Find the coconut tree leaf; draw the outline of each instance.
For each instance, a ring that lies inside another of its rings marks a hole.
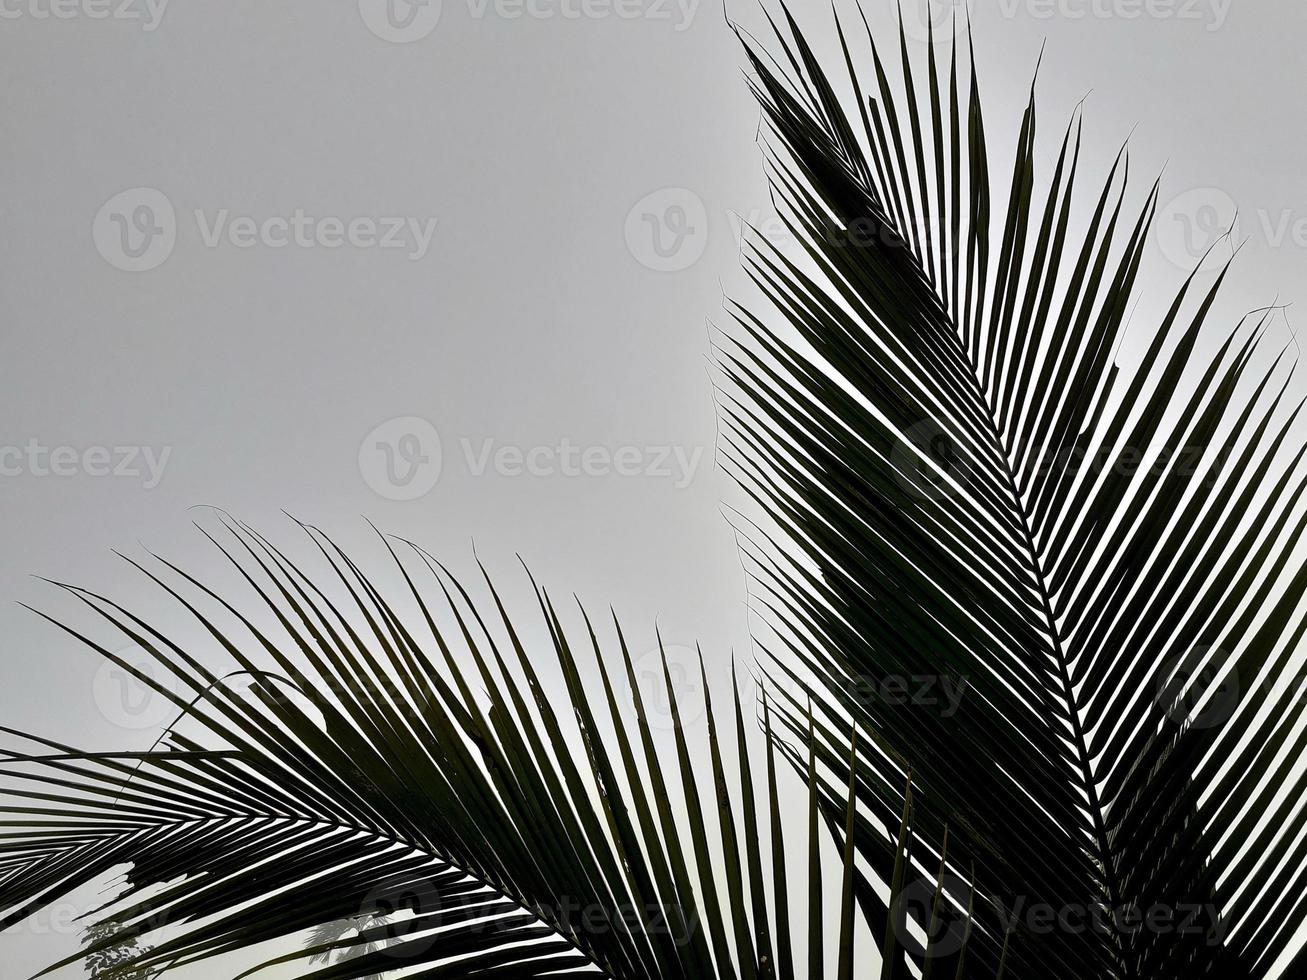
[[[1229,263],[1185,277],[1160,316],[1131,319],[1159,194],[1157,183],[1135,190],[1126,149],[1102,177],[1085,176],[1080,109],[1052,144],[1039,138],[1033,84],[1010,147],[993,145],[967,31],[911,51],[904,30],[883,39],[837,19],[838,56],[825,65],[782,4],[774,41],[741,34],[766,125],[762,143],[773,197],[791,241],[751,236],[745,268],[767,304],[735,303],[719,349],[723,458],[748,500],[737,521],[771,658],[777,731],[818,743],[789,761],[825,772],[824,819],[842,824],[848,724],[858,726],[856,842],[869,880],[860,893],[870,922],[889,915],[883,977],[914,975],[943,952],[902,938],[938,925],[933,909],[970,910],[958,977],[1261,977],[1302,942],[1307,822],[1302,800],[1300,647],[1307,573],[1302,566],[1304,440],[1290,383],[1294,366],[1270,331],[1272,308],[1229,322],[1216,303]],[[912,772],[911,837],[895,844]],[[893,898],[900,890],[941,900],[912,902],[902,923]]]
[[[151,975],[267,943],[270,954],[248,977],[276,965],[317,980],[351,980],[417,968],[416,977],[775,977],[779,958],[771,936],[789,936],[789,908],[769,894],[785,873],[763,860],[756,825],[759,805],[775,813],[781,791],[773,762],[761,790],[752,784],[745,710],[737,687],[731,712],[719,719],[709,696],[705,730],[680,717],[677,692],[663,654],[664,689],[675,725],[670,756],[653,732],[623,633],[615,619],[604,642],[583,609],[580,646],[545,590],[535,586],[536,618],[514,617],[483,569],[480,599],[421,547],[383,537],[399,594],[388,596],[355,560],[314,528],[303,527],[319,559],[312,573],[248,526],[227,517],[210,538],[249,590],[238,602],[163,559],[131,563],[195,621],[185,644],[103,595],[65,584],[64,590],[150,656],[157,670],[147,671],[71,625],[61,626],[176,706],[183,718],[156,749],[142,753],[95,753],[11,731],[0,764],[0,922],[7,926],[114,868],[129,867],[128,887],[94,917],[104,926],[71,961],[90,956],[107,980]],[[742,777],[733,787],[722,747],[734,744]],[[212,672],[200,647],[232,661],[232,671]],[[254,679],[244,692],[220,682],[232,672]]]

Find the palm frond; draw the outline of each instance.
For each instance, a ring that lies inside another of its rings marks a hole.
[[[836,784],[848,776],[847,722],[861,729],[854,782],[862,807],[852,833],[875,878],[890,883],[905,869],[925,897],[905,911],[867,881],[858,891],[868,917],[889,927],[887,976],[907,976],[909,959],[935,976],[1136,977],[1264,976],[1301,941],[1307,873],[1307,809],[1303,808],[1301,684],[1297,672],[1307,574],[1300,561],[1304,443],[1287,390],[1292,368],[1267,341],[1268,309],[1223,326],[1212,313],[1228,266],[1209,279],[1193,271],[1157,323],[1130,322],[1159,185],[1132,199],[1126,150],[1085,199],[1079,109],[1063,132],[1051,168],[1041,169],[1033,88],[1010,159],[989,144],[974,58],[962,44],[932,43],[914,60],[901,25],[888,64],[863,17],[855,33],[836,17],[841,63],[828,72],[784,7],[772,59],[766,45],[741,32],[767,128],[763,143],[772,194],[795,247],[751,238],[745,267],[777,314],[768,318],[736,303],[720,355],[727,465],[761,517],[737,521],[771,638],[780,731],[804,736],[808,699],[816,703],[815,754]],[[903,942],[974,903],[974,937],[965,956]],[[955,706],[910,695],[922,678],[966,692]],[[914,786],[912,840],[894,847],[909,767]],[[835,822],[843,801],[829,797],[823,810]]]
[[[63,587],[148,654],[176,682],[165,682],[69,626],[62,626],[186,714],[163,747],[146,753],[95,753],[9,731],[22,748],[1,755],[0,926],[10,926],[51,900],[122,865],[130,865],[130,888],[100,914],[113,930],[79,956],[138,939],[151,943],[101,971],[106,980],[181,966],[277,940],[263,967],[288,964],[312,978],[360,978],[422,966],[424,977],[795,978],[783,870],[773,873],[755,826],[760,806],[772,815],[773,847],[783,847],[774,756],[757,790],[750,765],[745,706],[738,692],[722,725],[708,700],[706,736],[676,721],[672,758],[661,758],[622,630],[614,618],[609,634],[619,652],[614,670],[584,609],[582,641],[575,645],[546,591],[536,588],[539,618],[525,634],[485,575],[483,603],[418,546],[385,539],[404,601],[390,601],[350,557],[309,527],[326,574],[314,577],[243,523],[226,520],[226,534],[209,536],[248,585],[253,602],[239,605],[167,561],[131,563],[190,614],[205,641],[176,642],[107,597],[73,586]],[[255,682],[246,693],[232,690],[198,653],[212,647]],[[663,657],[665,693],[675,718],[679,701]],[[854,953],[843,946],[824,961],[846,970]],[[308,943],[285,953],[288,942],[313,929]],[[598,674],[599,691],[583,683],[583,670]],[[835,901],[852,908],[847,890]]]

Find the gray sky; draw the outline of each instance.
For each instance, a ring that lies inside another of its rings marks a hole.
[[[151,596],[110,552],[148,546],[203,572],[219,564],[190,522],[196,505],[220,505],[286,542],[294,539],[283,508],[350,543],[372,548],[363,516],[468,568],[472,542],[491,567],[511,576],[518,551],[549,586],[616,610],[649,643],[655,618],[670,643],[701,642],[717,664],[748,647],[742,574],[720,502],[737,499],[713,465],[714,414],[707,358],[709,320],[718,319],[723,289],[739,290],[738,221],[766,224],[769,213],[755,137],[760,116],[745,86],[739,48],[714,0],[436,0],[424,9],[349,0],[327,5],[84,0],[22,0],[0,0],[0,262],[5,270],[0,348],[0,650],[3,724],[85,744],[144,748],[154,737],[140,716],[115,706],[92,657],[16,604],[72,611],[35,573],[135,598]],[[989,120],[1004,161],[1041,43],[1048,42],[1040,86],[1045,161],[1073,105],[1087,93],[1088,162],[1101,165],[1131,130],[1134,172],[1151,177],[1168,159],[1158,239],[1146,269],[1144,310],[1166,297],[1189,253],[1238,205],[1246,248],[1223,305],[1227,314],[1298,297],[1307,263],[1306,130],[1298,123],[1307,7],[1245,0],[997,0],[973,19]],[[71,930],[48,919],[0,937],[0,979],[25,977],[69,946]],[[798,20],[830,43],[828,4],[795,0]],[[890,4],[866,0],[874,26],[892,24]],[[731,15],[758,26],[752,0],[736,0]]]

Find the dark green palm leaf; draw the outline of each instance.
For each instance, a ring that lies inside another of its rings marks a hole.
[[[721,356],[728,465],[764,519],[740,521],[773,645],[779,730],[797,739],[812,725],[815,757],[836,782],[848,777],[847,721],[861,727],[854,840],[877,878],[915,882],[920,900],[896,903],[865,882],[858,894],[871,921],[889,923],[887,977],[907,976],[908,959],[934,976],[1142,978],[1262,976],[1302,938],[1307,842],[1301,771],[1291,767],[1303,747],[1297,661],[1307,571],[1294,556],[1304,529],[1302,438],[1285,393],[1290,369],[1265,340],[1269,309],[1227,326],[1212,315],[1224,274],[1187,278],[1159,323],[1129,322],[1158,188],[1131,195],[1126,152],[1083,201],[1078,112],[1044,170],[1032,93],[1010,162],[988,143],[973,57],[940,43],[915,63],[901,29],[886,60],[867,31],[839,24],[840,66],[829,75],[786,11],[777,58],[744,36],[768,130],[764,145],[773,196],[797,247],[750,242],[745,265],[779,315],[766,319],[739,305]],[[922,934],[973,907],[967,952],[938,943],[928,956]],[[914,783],[912,839],[895,848],[909,765]],[[937,697],[942,682],[966,690],[954,711]],[[935,683],[935,698],[884,695],[926,682]],[[844,802],[832,794],[823,811],[838,827]],[[1075,918],[1041,926],[1034,909]],[[1131,360],[1116,353],[1126,337],[1142,354]]]
[[[88,636],[80,638],[186,712],[165,747],[144,754],[96,754],[10,732],[23,746],[1,756],[0,925],[10,926],[54,899],[118,866],[130,865],[130,888],[99,915],[114,928],[80,955],[150,939],[100,974],[109,979],[198,961],[311,932],[307,946],[269,958],[319,980],[367,977],[420,965],[423,977],[793,978],[788,904],[769,898],[785,871],[763,858],[755,821],[760,804],[775,816],[780,792],[771,762],[758,801],[749,764],[744,708],[737,695],[730,713],[739,764],[726,762],[725,733],[708,702],[707,746],[677,723],[673,755],[659,758],[632,660],[615,619],[610,632],[620,651],[616,678],[586,616],[582,645],[575,647],[548,595],[538,589],[541,643],[523,636],[486,576],[488,617],[444,567],[414,545],[389,548],[406,591],[403,603],[388,601],[347,555],[310,528],[328,574],[314,579],[247,526],[228,521],[229,541],[212,538],[249,585],[254,602],[241,607],[167,562],[136,566],[182,606],[237,671],[258,679],[246,694],[232,690],[193,653],[109,599],[80,588],[64,587],[154,658],[180,685],[158,682]],[[664,661],[666,692],[673,714],[678,700]],[[567,690],[550,694],[549,678],[560,679]],[[583,684],[597,670],[601,691]],[[700,796],[700,775],[713,793]]]

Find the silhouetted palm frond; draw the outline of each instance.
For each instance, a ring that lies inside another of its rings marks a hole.
[[[1222,328],[1212,310],[1225,275],[1188,277],[1155,325],[1128,322],[1159,190],[1128,207],[1126,152],[1082,202],[1080,118],[1073,119],[1043,175],[1032,94],[1012,157],[994,178],[973,57],[935,43],[917,66],[900,29],[898,71],[840,29],[838,69],[828,73],[786,12],[775,59],[744,37],[765,117],[768,176],[795,247],[752,242],[746,266],[778,312],[774,323],[740,305],[722,357],[725,461],[762,516],[739,525],[771,633],[760,636],[772,685],[762,701],[715,709],[704,678],[706,733],[684,724],[665,654],[656,659],[672,734],[656,734],[621,627],[596,627],[582,608],[572,629],[533,581],[538,617],[514,616],[485,572],[477,597],[420,547],[388,537],[387,585],[310,527],[319,569],[311,573],[249,527],[227,518],[213,541],[244,585],[240,599],[161,559],[134,564],[192,624],[184,638],[86,588],[61,586],[149,657],[158,670],[142,671],[106,640],[47,617],[175,707],[183,720],[150,752],[94,752],[8,729],[0,763],[0,929],[126,864],[130,887],[99,914],[104,928],[85,949],[109,980],[172,969],[268,943],[266,962],[320,980],[404,974],[431,978],[812,979],[875,973],[863,923],[878,937],[881,979],[1269,977],[1296,953],[1307,908],[1307,816],[1299,758],[1307,743],[1298,654],[1304,628],[1304,442],[1286,394],[1291,365],[1265,342],[1269,309]],[[806,782],[806,835],[786,825],[779,769],[786,760]]]
[[[783,863],[764,855],[759,819],[770,821],[774,848],[784,848],[774,754],[768,749],[766,775],[754,774],[739,693],[720,727],[705,682],[707,741],[681,725],[676,688],[660,660],[674,732],[670,757],[660,757],[631,656],[615,619],[610,632],[620,653],[614,673],[587,615],[576,647],[547,594],[537,589],[540,618],[525,637],[486,576],[482,605],[424,550],[387,543],[404,602],[390,601],[348,556],[310,528],[327,573],[313,578],[251,528],[229,521],[230,541],[212,540],[237,568],[255,601],[241,606],[166,561],[136,566],[191,615],[205,642],[176,642],[103,595],[63,586],[150,656],[159,669],[147,671],[88,636],[67,629],[186,715],[164,748],[144,753],[95,753],[9,731],[37,748],[1,755],[0,926],[6,927],[116,866],[131,865],[130,888],[101,914],[113,928],[75,957],[100,956],[105,980],[125,980],[141,970],[168,969],[317,929],[317,942],[269,957],[267,965],[291,963],[313,978],[360,978],[423,965],[425,977],[795,978],[791,917],[805,923],[813,955],[843,971],[852,967],[852,917],[839,949],[822,951],[823,921],[788,905]],[[201,646],[222,651],[232,671],[211,672],[196,654]],[[125,959],[101,955],[139,937],[152,940]],[[222,682],[229,672],[256,679],[242,692]],[[836,900],[852,911],[851,869]],[[813,874],[822,861],[814,827]]]
[[[745,255],[750,276],[776,308],[772,318],[737,305],[721,358],[728,466],[765,518],[738,522],[758,585],[757,601],[779,638],[769,644],[791,734],[803,733],[808,696],[817,701],[817,755],[840,782],[848,718],[863,730],[856,787],[865,809],[855,840],[878,878],[891,880],[904,776],[910,766],[916,787],[909,881],[920,900],[888,899],[867,880],[859,891],[864,910],[890,936],[888,976],[908,976],[908,959],[938,976],[1181,978],[1263,976],[1300,941],[1307,893],[1301,686],[1295,668],[1303,627],[1304,442],[1285,394],[1291,366],[1266,344],[1269,309],[1224,325],[1211,312],[1225,273],[1189,276],[1157,323],[1129,322],[1159,187],[1128,204],[1126,151],[1084,201],[1079,112],[1043,167],[1032,92],[1010,157],[988,140],[974,58],[959,44],[932,43],[914,58],[901,26],[889,65],[864,26],[838,25],[839,62],[824,66],[786,11],[774,60],[752,37],[743,37],[765,118],[767,175],[794,248],[754,236]],[[946,922],[974,900],[976,934],[963,964]],[[928,685],[966,692],[957,702],[912,693]]]

